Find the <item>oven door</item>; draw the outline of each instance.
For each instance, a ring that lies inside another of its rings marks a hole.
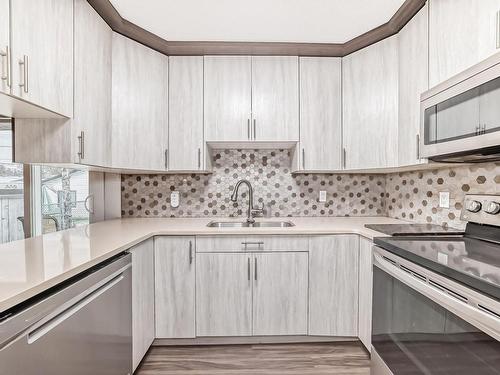
[[[481,298],[477,292],[466,293],[464,288],[456,295],[449,295],[454,291],[445,287],[443,278],[411,263],[400,264],[405,261],[375,246],[373,279],[372,375],[386,374],[403,375],[425,374],[430,375],[435,374],[466,375],[500,374],[500,343],[496,340],[500,339],[500,318],[492,311],[480,310],[476,305]],[[488,300],[492,303],[494,308],[498,308],[497,301]],[[487,309],[485,300],[479,304]],[[471,306],[472,301],[477,307]]]

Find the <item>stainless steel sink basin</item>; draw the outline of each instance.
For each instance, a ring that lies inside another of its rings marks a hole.
[[[276,227],[281,228],[292,227],[295,225],[289,221],[277,221],[257,222],[250,224],[246,222],[221,221],[213,221],[209,223],[208,222],[207,227],[220,228],[241,228],[245,227],[256,228],[272,228]]]

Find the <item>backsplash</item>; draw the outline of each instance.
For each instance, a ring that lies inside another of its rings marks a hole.
[[[256,207],[264,204],[265,216],[376,216],[385,215],[386,210],[384,205],[385,179],[384,175],[342,175],[324,174],[290,175],[291,157],[288,150],[214,150],[213,155],[213,174],[207,175],[122,175],[122,217],[227,217],[242,216],[246,215],[247,199],[247,188],[242,186],[237,204],[230,201],[230,195],[237,181],[241,179],[248,179],[254,188],[254,199]],[[181,196],[180,206],[175,208],[170,207],[170,191],[179,191]],[[327,201],[319,203],[319,190],[327,191]]]
[[[432,223],[459,228],[463,228],[466,224],[459,219],[465,194],[500,194],[500,163],[486,163],[466,166],[460,166],[442,169],[390,174],[386,175],[386,200],[387,216],[423,223]],[[439,191],[450,192],[450,208],[439,208]]]

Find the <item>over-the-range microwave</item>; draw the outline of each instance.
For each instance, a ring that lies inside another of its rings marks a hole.
[[[421,122],[420,157],[440,162],[476,162],[500,160],[500,52],[442,83],[425,92],[421,96]]]

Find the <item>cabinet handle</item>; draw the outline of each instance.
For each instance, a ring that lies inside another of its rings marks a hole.
[[[343,148],[342,153],[342,165],[345,170],[346,168],[346,157],[347,153],[346,148]]]
[[[258,280],[258,276],[257,269],[258,271],[257,257],[254,258],[255,261],[254,278],[256,282]]]
[[[198,169],[201,169],[201,148],[198,148]]]
[[[254,119],[253,122],[253,139],[256,140],[256,119]]]
[[[500,9],[498,12],[497,10],[496,25],[496,48],[499,49],[500,49]]]
[[[259,250],[260,250],[260,247],[264,245],[264,243],[263,241],[251,242],[246,241],[241,243],[243,246],[244,244],[244,250],[247,250],[247,246],[250,245],[257,245]]]
[[[305,168],[305,150],[303,147],[302,152],[302,166],[304,170]]]
[[[80,159],[84,159],[85,155],[84,150],[84,131],[81,131],[79,136],[77,137],[79,141],[79,150],[78,155]]]
[[[248,258],[247,261],[247,276],[249,282],[251,278],[250,274],[251,272],[250,258]]]
[[[247,119],[247,137],[249,141],[251,138],[251,132],[250,119]]]
[[[27,93],[29,92],[29,59],[27,55],[24,55],[22,60],[19,61],[19,65],[22,66],[23,70],[23,82],[18,84],[21,88],[22,87],[24,92]]]
[[[164,155],[165,161],[165,169],[168,169],[168,149],[165,149]]]
[[[9,46],[6,46],[5,52],[1,51],[0,50],[0,55],[1,57],[6,59],[6,65],[5,63],[6,71],[4,76],[3,72],[3,68],[2,69],[2,75],[1,79],[7,82],[6,83],[6,84],[10,89],[11,85],[11,79],[10,58],[10,51]],[[2,63],[2,68],[3,66],[3,64]]]
[[[419,160],[420,160],[420,136],[418,133],[416,136],[416,159]]]
[[[194,257],[193,256],[193,248],[192,241],[189,241],[189,264],[191,265],[193,261]]]

